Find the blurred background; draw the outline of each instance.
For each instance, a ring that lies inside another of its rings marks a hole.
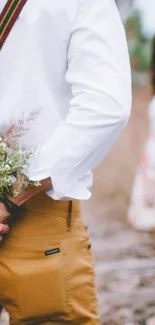
[[[90,201],[83,204],[83,215],[87,222],[92,239],[95,256],[97,280],[101,318],[101,325],[155,325],[155,238],[154,231],[155,227],[151,229],[152,231],[140,231],[130,224],[127,217],[131,194],[137,167],[138,167],[148,133],[148,105],[152,96],[150,84],[151,79],[150,70],[152,43],[152,39],[155,32],[155,0],[116,0],[126,31],[131,61],[133,84],[133,106],[132,115],[128,125],[121,135],[115,146],[103,162],[94,173],[94,182],[93,195]]]
[[[95,253],[95,261],[101,320],[101,325],[155,325],[155,238],[154,231],[137,231],[129,222],[127,215],[131,193],[137,167],[138,166],[148,132],[148,104],[151,98],[150,75],[151,45],[152,38],[155,32],[155,0],[116,0],[126,30],[132,67],[133,89],[133,109],[131,118],[127,127],[121,135],[115,146],[100,166],[94,172],[94,182],[93,195],[90,201],[86,203],[82,203],[82,210],[83,216],[89,227],[89,231],[91,235],[93,248]],[[4,325],[8,324],[7,315],[3,313],[0,325]]]

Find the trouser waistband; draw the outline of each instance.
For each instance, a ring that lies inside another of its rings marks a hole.
[[[51,213],[55,215],[56,216],[61,214],[61,217],[67,218],[70,211],[73,217],[79,215],[80,210],[79,207],[79,202],[77,201],[68,201],[54,200],[48,196],[44,193],[40,193],[40,194],[28,201],[25,205],[27,211],[30,212],[34,212],[50,214],[51,216]]]

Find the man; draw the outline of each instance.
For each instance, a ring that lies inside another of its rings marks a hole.
[[[30,125],[29,129],[21,139],[21,145],[25,147],[32,147],[36,150],[28,168],[24,172],[32,181],[40,181],[41,187],[32,187],[21,193],[15,198],[8,198],[18,206],[25,204],[26,210],[19,218],[15,219],[8,235],[2,242],[0,252],[0,302],[10,314],[11,324],[43,324],[47,325],[70,324],[86,325],[91,324],[99,324],[96,299],[92,258],[88,235],[79,216],[77,200],[85,200],[90,198],[92,181],[91,170],[103,159],[126,124],[130,114],[131,106],[131,83],[130,68],[125,34],[114,0],[68,0],[64,1],[38,0],[28,0],[15,24],[0,53],[0,125],[4,128],[10,125],[10,119],[16,123],[23,115]],[[1,215],[0,233],[2,237],[9,230],[6,221],[9,214],[5,206],[1,202],[0,207]],[[31,111],[41,110],[34,121],[30,121]],[[1,10],[7,0],[0,0]]]

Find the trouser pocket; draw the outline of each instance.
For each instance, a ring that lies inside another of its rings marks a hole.
[[[70,265],[68,272],[69,272],[69,291],[71,294],[71,317],[73,321],[77,322],[77,324],[85,325],[88,324],[99,325],[98,307],[97,300],[96,287],[95,280],[94,265],[93,258],[89,239],[86,235],[83,237],[79,237],[81,236],[74,237],[69,240],[64,241],[63,248],[66,253],[66,263]]]
[[[43,250],[27,250],[23,249],[19,256],[17,250],[12,250],[11,254],[14,258],[11,264],[11,258],[9,261],[9,266],[8,279],[6,291],[9,292],[9,298],[12,303],[16,305],[19,314],[18,318],[21,322],[26,320],[35,323],[38,319],[42,320],[50,318],[64,318],[68,315],[70,303],[70,297],[68,293],[66,272],[65,271],[65,256],[61,249],[61,245],[59,241],[58,243],[50,244]],[[15,291],[10,290],[15,287]],[[9,254],[6,253],[9,259]],[[9,304],[7,308],[9,311]],[[15,282],[12,285],[11,282]]]

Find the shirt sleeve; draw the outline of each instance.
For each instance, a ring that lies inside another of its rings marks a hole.
[[[130,115],[131,107],[131,79],[129,58],[125,33],[117,8],[115,4],[114,0],[83,0],[79,13],[73,28],[68,50],[68,67],[66,75],[67,82],[71,85],[72,95],[69,112],[65,120],[57,128],[48,140],[37,150],[36,154],[31,163],[28,173],[29,178],[34,181],[41,180],[50,176],[52,180],[53,188],[51,193],[54,199],[60,199],[68,197],[74,199],[88,199],[91,195],[87,178],[93,168],[102,160],[114,143],[116,139],[127,122]]]

